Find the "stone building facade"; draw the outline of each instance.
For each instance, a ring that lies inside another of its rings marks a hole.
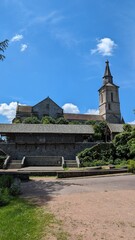
[[[63,109],[56,104],[53,100],[48,97],[47,98],[33,106],[26,106],[18,105],[16,111],[16,118],[23,120],[24,118],[29,117],[35,116],[39,118],[40,119],[45,116],[49,116],[53,118],[58,118],[63,116]]]

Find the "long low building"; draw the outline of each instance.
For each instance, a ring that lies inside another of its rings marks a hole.
[[[62,125],[58,124],[0,124],[0,149],[8,155],[10,155],[12,159],[21,159],[25,156],[62,156],[66,159],[74,159],[78,153],[86,148],[89,148],[98,143],[94,141],[94,130],[92,125],[85,125],[81,124],[77,125],[63,124]],[[115,135],[123,131],[123,124],[108,124],[108,131],[106,133],[110,135],[108,139],[113,139]]]
[[[43,124],[0,124],[0,133],[1,137],[0,148],[1,149],[13,158],[17,159],[27,155],[38,156],[62,156],[66,159],[74,159],[77,153],[83,150],[88,147],[94,146],[93,138],[94,130],[91,125],[73,125]]]

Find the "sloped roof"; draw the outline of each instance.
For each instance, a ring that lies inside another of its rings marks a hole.
[[[51,133],[68,134],[94,134],[94,130],[92,126],[90,125],[74,125],[50,124],[0,124],[0,132],[1,134],[12,133]]]
[[[107,124],[109,128],[112,133],[118,133],[123,132],[123,125],[125,124],[113,124],[109,123]]]
[[[94,121],[103,121],[103,119],[101,115],[97,115],[87,114],[76,114],[68,113],[64,113],[64,118],[68,120],[74,120],[78,121],[76,120],[80,121],[78,120],[87,121],[89,120]]]
[[[44,99],[33,106],[33,108],[43,103],[44,103],[48,102],[49,99],[49,102],[55,104],[57,107],[63,109],[49,97],[48,97]]]
[[[18,114],[20,112],[31,113],[32,111],[32,107],[31,106],[27,106],[19,105],[18,104],[17,109]]]
[[[107,124],[109,128],[112,133],[119,133],[123,132],[123,128],[124,124],[113,124],[109,123]],[[135,124],[129,124],[133,127],[135,127]]]

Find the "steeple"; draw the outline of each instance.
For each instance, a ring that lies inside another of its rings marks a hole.
[[[108,83],[113,83],[113,77],[112,77],[109,65],[109,61],[107,59],[106,63],[105,72],[103,78],[103,83],[104,85]]]
[[[106,63],[105,72],[103,78],[103,84],[102,86],[99,90],[99,115],[101,115],[107,122],[112,123],[120,123],[122,122],[121,119],[120,105],[119,96],[119,87],[113,83],[113,78],[110,71],[109,65],[109,61],[107,59]]]

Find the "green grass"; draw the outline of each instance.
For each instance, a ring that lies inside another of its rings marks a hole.
[[[44,212],[42,209],[25,201],[18,198],[14,200],[8,205],[0,208],[0,240],[30,240],[41,240],[43,235],[47,234],[47,227],[54,221],[54,217],[52,214]]]

